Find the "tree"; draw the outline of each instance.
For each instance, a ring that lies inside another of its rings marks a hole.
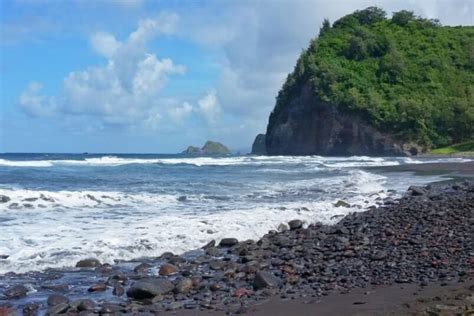
[[[348,59],[357,60],[357,61],[362,60],[368,57],[369,56],[368,54],[366,41],[362,38],[357,36],[351,36],[349,39],[345,54]]]
[[[379,77],[384,81],[391,83],[395,83],[402,80],[403,75],[405,70],[405,66],[404,61],[402,56],[396,49],[392,48],[380,61],[379,66]]]
[[[404,26],[408,24],[411,20],[412,21],[416,20],[417,17],[415,15],[412,11],[402,10],[401,11],[395,12],[394,12],[392,17],[391,22],[400,26]]]
[[[385,20],[386,16],[386,12],[383,10],[377,7],[369,7],[363,10],[357,11],[354,14],[360,24],[364,25],[368,25],[383,21]]]
[[[325,18],[323,21],[322,27],[320,29],[319,36],[323,36],[325,34],[329,31],[331,27],[329,19]]]

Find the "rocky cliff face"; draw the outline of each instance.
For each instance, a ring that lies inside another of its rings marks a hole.
[[[252,148],[251,154],[256,155],[265,155],[267,154],[265,141],[266,137],[265,134],[258,134],[255,139],[253,143]]]
[[[400,156],[415,155],[420,151],[418,147],[398,141],[391,136],[375,129],[371,126],[361,117],[355,114],[341,112],[335,105],[319,100],[312,91],[309,83],[303,85],[299,94],[290,99],[289,103],[277,109],[271,114],[266,135],[266,150],[269,155],[317,155],[336,156],[359,155],[388,156]]]

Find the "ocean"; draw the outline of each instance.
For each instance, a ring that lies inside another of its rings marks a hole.
[[[422,184],[438,180],[440,176],[420,176],[409,173],[393,173],[371,168],[395,165],[434,162],[464,161],[460,158],[417,158],[331,157],[309,156],[302,157],[274,156],[189,157],[181,155],[85,154],[0,154],[0,275],[12,271],[19,273],[72,266],[80,259],[94,257],[106,262],[156,256],[168,251],[179,254],[202,246],[213,239],[218,240],[225,237],[234,237],[240,240],[255,239],[293,219],[302,219],[306,225],[316,222],[334,223],[350,212],[362,211],[386,198],[400,196],[411,184]],[[349,203],[352,207],[335,207],[339,199]]]

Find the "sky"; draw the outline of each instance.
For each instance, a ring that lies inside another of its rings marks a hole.
[[[331,22],[353,11],[376,5],[389,13],[407,8],[426,18],[437,18],[445,25],[474,25],[474,0],[325,0],[207,1],[185,0],[178,1],[116,0],[1,0],[0,5],[0,152],[20,152],[173,153],[182,151],[189,145],[202,145],[207,139],[220,141],[234,150],[248,151],[256,134],[264,132],[278,92],[300,53],[317,34],[324,18],[329,18]]]

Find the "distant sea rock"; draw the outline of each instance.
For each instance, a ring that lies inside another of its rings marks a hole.
[[[252,148],[251,154],[256,155],[265,155],[267,154],[265,141],[266,139],[266,135],[264,134],[258,134],[255,139],[253,143]]]
[[[205,155],[227,155],[231,154],[230,150],[224,145],[221,143],[213,141],[207,141],[202,148],[199,148],[194,146],[190,146],[185,150],[182,152],[183,154],[194,155],[204,154]]]

